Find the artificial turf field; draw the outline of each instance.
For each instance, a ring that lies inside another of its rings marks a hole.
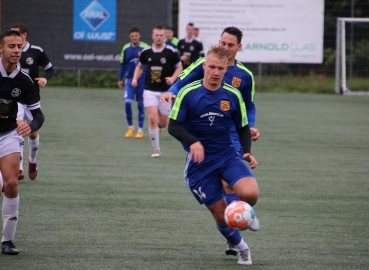
[[[185,153],[180,144],[165,131],[161,136],[162,158],[151,159],[152,148],[146,127],[144,140],[125,139],[126,123],[121,90],[94,89],[47,88],[42,90],[43,111],[47,120],[40,131],[41,145],[38,157],[39,175],[35,181],[29,180],[27,175],[19,185],[21,201],[19,222],[15,243],[20,250],[19,256],[0,256],[0,269],[244,269],[369,269],[369,97],[297,94],[256,94],[257,124],[262,137],[253,146],[252,152],[260,164],[254,172],[259,184],[260,198],[254,209],[262,225],[260,232],[246,231],[242,233],[251,250],[253,266],[237,266],[237,257],[227,257],[224,252],[226,241],[218,232],[208,210],[196,202],[184,183],[183,176]],[[27,142],[24,156],[29,155]]]

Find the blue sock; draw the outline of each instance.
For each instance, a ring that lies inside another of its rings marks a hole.
[[[132,112],[131,104],[130,102],[126,102],[125,105],[126,118],[129,126],[132,126],[133,125]]]
[[[218,224],[217,223],[217,228],[222,235],[227,239],[227,241],[234,245],[236,245],[240,243],[242,239],[240,232],[234,230],[227,226],[221,226]]]
[[[144,126],[145,113],[143,101],[139,101],[138,104],[138,123],[140,128],[143,128]]]
[[[225,198],[228,206],[232,201],[239,200],[240,200],[238,196],[234,193],[232,194],[225,194]]]

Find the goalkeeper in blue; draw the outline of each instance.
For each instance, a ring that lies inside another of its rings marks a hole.
[[[238,89],[241,93],[245,103],[247,116],[252,136],[252,140],[257,141],[260,135],[258,129],[255,128],[256,114],[256,108],[254,103],[255,85],[253,74],[241,63],[235,59],[238,51],[243,47],[241,43],[243,35],[242,31],[235,27],[228,27],[223,30],[218,44],[227,50],[229,55],[228,64],[228,68],[224,76],[223,80],[227,83]],[[177,80],[161,98],[161,101],[170,101],[174,99],[181,88],[190,83],[196,80],[202,79],[204,75],[203,63],[205,62],[205,58],[201,58],[180,73]],[[227,204],[230,204],[232,201],[240,199],[229,185],[224,180],[223,183]],[[238,134],[235,128],[231,126],[231,135],[233,143],[238,152],[242,157],[243,150],[239,141]],[[226,255],[237,255],[237,250],[229,243],[227,243],[226,250]],[[256,219],[253,230],[259,230],[259,223]]]
[[[171,112],[168,133],[181,142],[184,148],[188,152],[185,167],[185,180],[190,190],[199,203],[205,205],[214,217],[218,230],[236,250],[241,252],[237,264],[252,265],[250,248],[243,239],[239,231],[235,231],[228,226],[224,218],[224,212],[227,204],[224,198],[222,179],[233,189],[239,198],[253,205],[257,202],[259,191],[257,182],[251,170],[257,166],[257,161],[251,154],[251,134],[246,113],[245,103],[240,92],[235,88],[223,81],[223,77],[227,70],[228,58],[228,51],[222,46],[211,47],[207,54],[206,59],[202,64],[204,71],[203,80],[198,80],[182,88],[179,92]],[[232,141],[230,132],[234,126],[237,131],[243,155],[241,156]],[[248,161],[249,167],[244,161]]]

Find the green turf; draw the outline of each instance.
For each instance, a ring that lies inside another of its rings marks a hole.
[[[42,90],[43,110],[47,120],[40,131],[41,144],[38,160],[39,175],[34,182],[27,178],[20,182],[20,219],[15,243],[20,250],[19,256],[0,256],[0,269],[239,269],[247,266],[237,266],[237,257],[227,257],[224,253],[225,241],[216,229],[214,222],[205,207],[198,205],[185,185],[182,177],[185,153],[180,144],[165,131],[161,136],[162,158],[151,159],[152,150],[147,130],[143,140],[125,139],[126,124],[121,90],[49,88]],[[260,163],[255,172],[260,188],[260,198],[255,210],[263,226],[259,232],[243,231],[243,236],[251,248],[253,263],[252,269],[369,269],[369,97],[298,94],[274,94],[256,93],[257,125],[261,134],[260,140],[253,145],[253,153]]]

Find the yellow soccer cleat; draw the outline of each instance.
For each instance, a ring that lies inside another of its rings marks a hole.
[[[135,135],[135,139],[143,139],[144,137],[144,136],[143,132],[137,132],[136,137]]]
[[[134,126],[133,128],[128,128],[128,129],[125,135],[126,138],[131,138],[135,130]]]

